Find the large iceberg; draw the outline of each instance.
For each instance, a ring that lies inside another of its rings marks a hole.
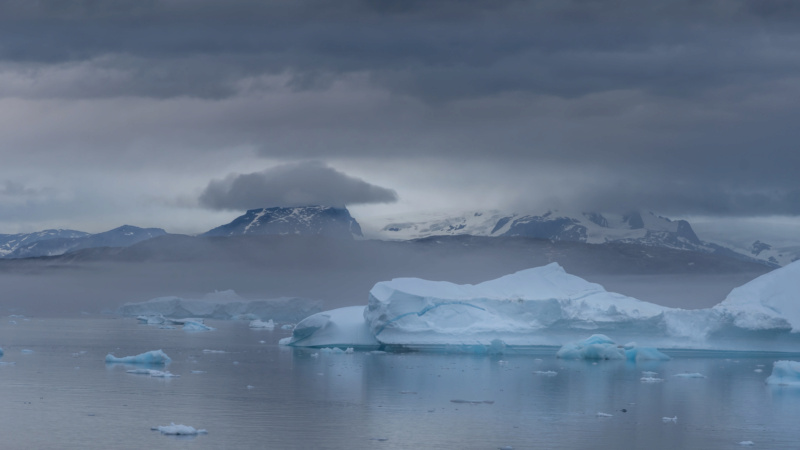
[[[186,299],[172,296],[155,298],[144,302],[132,302],[126,303],[118,309],[119,314],[129,317],[142,317],[146,319],[151,316],[173,318],[189,317],[228,320],[241,318],[266,320],[271,319],[278,322],[297,322],[303,318],[321,311],[321,302],[317,300],[287,297],[259,300],[248,300],[241,297],[231,290],[210,293],[199,299]]]
[[[776,385],[800,387],[800,362],[794,361],[783,360],[774,362],[772,374],[764,381],[768,384]]]
[[[410,278],[402,278],[377,283],[371,290],[367,307],[343,308],[314,315],[299,323],[292,337],[282,342],[287,345],[322,347],[358,346],[357,342],[375,341],[382,346],[422,350],[473,351],[484,349],[519,350],[536,346],[561,346],[587,334],[607,334],[623,342],[635,341],[647,348],[667,348],[768,351],[796,351],[800,342],[800,261],[776,270],[732,291],[726,300],[712,308],[692,310],[665,307],[607,291],[603,287],[567,273],[556,263],[522,271],[476,285],[461,285]],[[642,351],[635,351],[635,358],[644,358]]]

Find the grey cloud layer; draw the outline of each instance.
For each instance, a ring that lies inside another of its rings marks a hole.
[[[397,194],[392,190],[370,184],[360,179],[349,176],[317,161],[276,166],[261,172],[246,174],[230,174],[224,179],[211,181],[199,198],[199,203],[203,206],[214,209],[243,210],[265,207],[282,206],[299,206],[316,205],[341,207],[350,204],[379,203],[389,203],[397,201]]]
[[[0,117],[0,150],[9,161],[59,150],[61,160],[103,161],[111,170],[119,152],[143,165],[169,151],[177,161],[194,159],[197,155],[247,147],[268,159],[375,159],[409,161],[425,158],[429,186],[434,190],[438,172],[465,171],[452,189],[467,197],[474,182],[505,184],[509,201],[521,204],[538,195],[598,210],[652,209],[667,214],[759,215],[800,213],[797,176],[800,159],[795,143],[800,141],[800,3],[774,0],[680,1],[669,2],[560,0],[528,1],[313,1],[197,0],[19,1],[0,3],[0,111],[33,111],[21,124]],[[525,177],[541,167],[568,168],[569,177],[546,185]],[[492,180],[485,180],[481,165],[494,167]],[[207,189],[224,192],[221,180]]]

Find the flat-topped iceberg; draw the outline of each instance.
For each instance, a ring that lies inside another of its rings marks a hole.
[[[656,348],[673,348],[766,351],[797,351],[800,338],[800,303],[791,300],[800,290],[800,262],[795,262],[733,290],[726,300],[712,308],[692,310],[665,307],[607,291],[603,287],[566,273],[557,263],[522,271],[476,285],[463,285],[410,278],[401,278],[378,283],[370,290],[368,307],[350,307],[316,314],[299,323],[291,337],[282,341],[285,345],[323,347],[347,347],[369,342],[376,345],[424,350],[463,351],[505,351],[535,346],[561,346],[589,333],[610,335],[623,342],[635,341],[643,344],[625,353],[624,358],[645,359],[662,359]]]
[[[164,365],[171,362],[171,358],[166,355],[163,351],[159,349],[132,356],[120,357],[116,357],[111,354],[108,354],[105,359],[105,363],[121,363],[132,364],[155,365]]]
[[[149,317],[156,317],[175,318],[190,317],[223,320],[230,320],[244,318],[251,320],[258,319],[265,320],[270,319],[280,322],[296,322],[310,315],[321,311],[321,301],[303,298],[285,297],[270,299],[260,299],[252,300],[244,299],[231,290],[209,293],[200,299],[188,299],[172,296],[155,298],[144,302],[126,303],[118,309],[118,313],[127,317],[141,317],[143,321],[150,323]]]

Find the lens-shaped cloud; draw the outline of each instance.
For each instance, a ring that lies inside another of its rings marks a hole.
[[[210,209],[225,210],[240,210],[264,207],[321,205],[342,207],[346,205],[372,203],[389,203],[397,201],[397,193],[393,190],[374,185],[336,170],[319,161],[311,161],[277,166],[260,172],[245,174],[231,174],[220,180],[212,180],[205,189],[199,198],[199,204]]]

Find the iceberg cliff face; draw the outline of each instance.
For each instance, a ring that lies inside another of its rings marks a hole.
[[[344,308],[310,317],[298,324],[294,337],[283,343],[300,346],[348,345],[346,334],[364,336],[364,328],[380,345],[424,350],[446,350],[467,351],[548,345],[559,346],[589,334],[607,334],[622,342],[635,341],[647,347],[755,351],[797,351],[800,340],[800,302],[794,294],[800,291],[800,263],[794,263],[755,280],[733,291],[726,300],[713,308],[690,310],[664,307],[606,291],[601,286],[568,274],[556,263],[527,270],[475,285],[464,285],[407,278],[378,283],[371,289],[367,308]]]

